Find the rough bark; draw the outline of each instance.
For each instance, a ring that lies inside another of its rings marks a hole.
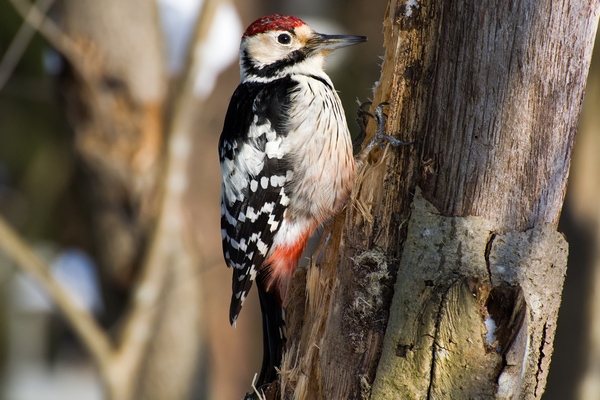
[[[415,142],[414,146],[377,152],[359,175],[345,218],[334,221],[325,233],[326,241],[306,273],[306,293],[294,295],[288,307],[290,339],[281,378],[284,398],[540,398],[545,386],[566,264],[567,244],[556,229],[565,193],[571,153],[589,66],[600,5],[592,1],[499,2],[493,5],[474,1],[390,1],[384,21],[385,59],[373,103],[390,102],[387,132]],[[302,275],[295,279],[295,293],[304,292]],[[318,274],[322,277],[316,284],[311,277]]]

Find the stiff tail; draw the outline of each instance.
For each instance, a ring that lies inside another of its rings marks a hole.
[[[279,296],[275,293],[266,291],[263,283],[259,280],[257,283],[260,303],[262,314],[263,336],[263,361],[260,375],[258,381],[259,386],[273,382],[277,379],[277,373],[276,368],[280,367],[282,355],[285,343],[283,310]]]
[[[264,269],[260,271],[257,281],[258,291],[262,314],[263,332],[263,362],[259,380],[259,384],[269,384],[278,378],[276,368],[280,367],[283,352],[286,339],[284,333],[285,324],[282,304],[286,301],[294,272],[297,266],[298,260],[305,248],[308,239],[313,230],[307,229],[290,246],[277,246],[264,264]]]

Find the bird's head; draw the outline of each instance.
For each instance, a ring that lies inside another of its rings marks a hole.
[[[260,18],[252,23],[245,32],[242,38],[240,49],[240,64],[242,81],[249,80],[268,80],[294,73],[317,74],[323,71],[323,65],[324,57],[336,49],[361,43],[368,39],[363,36],[339,35],[329,35],[317,33],[301,20],[292,16],[286,16],[276,14]]]

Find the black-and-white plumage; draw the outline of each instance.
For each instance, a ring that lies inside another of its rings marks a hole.
[[[289,156],[282,151],[281,146],[283,139],[287,134],[284,115],[287,111],[289,92],[295,84],[289,77],[266,83],[243,83],[236,90],[231,100],[219,145],[223,179],[222,204],[222,225],[223,250],[227,264],[234,268],[233,277],[233,290],[230,313],[230,322],[234,324],[249,290],[267,256],[290,200],[286,193],[286,184],[292,179],[293,169],[289,162]]]
[[[230,102],[219,144],[219,153],[223,178],[221,219],[224,255],[227,265],[233,268],[232,295],[229,320],[234,324],[253,282],[257,282],[263,315],[263,327],[265,342],[265,357],[259,383],[265,383],[276,379],[275,367],[279,364],[283,344],[281,304],[285,301],[294,270],[308,239],[317,227],[341,208],[349,195],[356,169],[351,141],[342,105],[330,79],[323,70],[324,57],[334,49],[365,41],[365,37],[324,35],[315,32],[298,18],[275,15],[256,20],[244,33],[240,49],[241,81]]]

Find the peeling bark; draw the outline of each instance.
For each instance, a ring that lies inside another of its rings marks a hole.
[[[544,225],[525,232],[514,232],[492,236],[493,222],[480,217],[443,217],[417,190],[398,274],[385,341],[372,394],[373,398],[426,398],[528,398],[528,392],[540,397],[539,389],[545,386],[560,300],[554,293],[561,291],[565,274],[568,248],[565,239],[550,225]]]

